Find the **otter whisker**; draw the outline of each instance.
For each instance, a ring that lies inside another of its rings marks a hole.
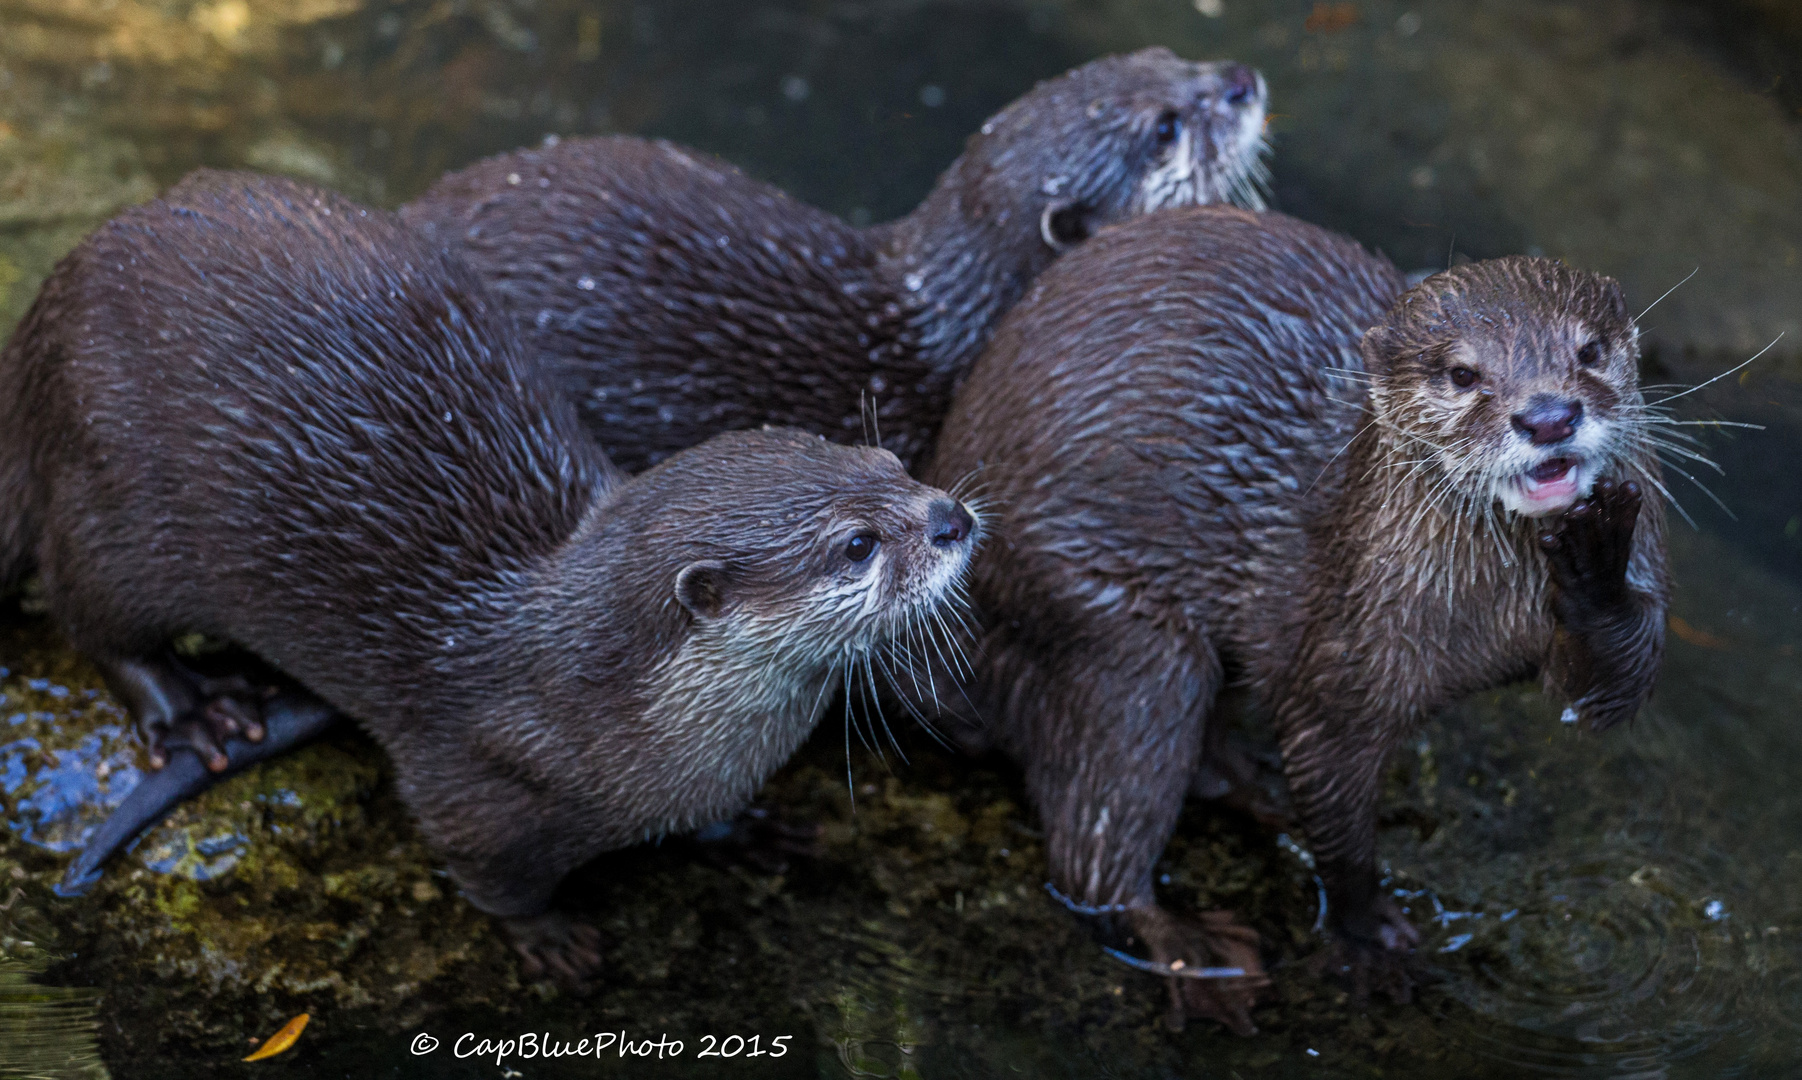
[[[964,501],[965,485],[974,481],[983,470],[983,466],[979,464],[964,473],[945,489],[948,495],[954,499]]]
[[[931,662],[926,648],[927,632],[916,611],[910,619],[909,632],[911,640],[918,640],[920,645],[915,654],[920,664],[926,671],[928,687],[933,701],[938,701],[938,690]]]
[[[1378,418],[1374,418],[1356,432],[1324,463],[1314,479],[1303,493],[1304,497],[1311,492],[1332,465],[1363,433],[1379,423]]]
[[[965,679],[971,678],[972,674],[962,662],[963,658],[956,649],[952,633],[940,614],[935,611],[930,613],[939,631],[943,632],[943,647],[941,647],[938,634],[928,635],[934,650],[955,676]]]
[[[1748,366],[1774,347],[1784,336],[1784,332],[1780,332],[1771,342],[1745,361],[1699,384],[1681,392],[1660,399],[1649,404],[1656,406],[1678,399],[1700,390]]]
[[[1768,430],[1765,425],[1752,423],[1710,419],[1706,420],[1680,420],[1666,417],[1649,416],[1634,418],[1635,422],[1665,426],[1737,428],[1760,431]]]
[[[1664,452],[1677,455],[1686,459],[1694,461],[1713,470],[1719,475],[1726,475],[1724,470],[1718,463],[1695,451],[1683,446],[1674,444],[1662,439],[1647,435],[1644,440],[1650,445]]]
[[[904,709],[913,720],[923,728],[934,741],[947,750],[955,750],[955,747],[938,728],[905,694],[900,688],[889,668],[883,662],[882,667],[882,675],[896,691],[896,695]]]
[[[903,763],[911,764],[892,729],[887,723],[886,716],[880,705],[880,692],[875,679],[871,655],[867,652],[862,656],[863,664],[864,682],[869,692],[868,704],[873,714],[872,731],[876,723],[880,723],[890,743]]]
[[[1669,461],[1664,461],[1662,465],[1688,480],[1704,494],[1732,520],[1737,521],[1737,517],[1718,496],[1695,476]]]
[[[1652,486],[1693,529],[1699,529],[1693,518],[1659,478],[1649,469],[1635,461],[1630,467],[1641,480]]]
[[[1699,265],[1645,308],[1633,321],[1637,322],[1644,318],[1647,313],[1699,273]]]
[[[911,646],[912,627],[910,623],[903,627],[902,632],[888,645],[891,656],[898,654],[906,659],[906,671],[913,685],[914,695],[924,697],[926,692],[920,683],[919,672]],[[896,683],[897,693],[905,698],[905,691]]]

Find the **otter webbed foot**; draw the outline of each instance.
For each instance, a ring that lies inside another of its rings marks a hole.
[[[697,831],[692,838],[703,858],[717,867],[743,866],[760,873],[772,875],[786,873],[793,860],[814,861],[822,856],[822,828],[815,822],[795,822],[779,812],[753,805],[734,819],[714,823]]]
[[[560,911],[551,910],[536,915],[509,917],[500,920],[513,947],[521,958],[521,973],[529,980],[550,979],[567,992],[584,994],[590,991],[603,966],[600,934],[594,927]]]
[[[167,764],[172,749],[190,748],[212,772],[224,772],[230,762],[223,745],[234,736],[258,743],[264,739],[263,704],[278,691],[276,687],[257,687],[242,675],[208,676],[194,671],[171,656],[155,660],[131,659],[104,661],[98,663],[110,688],[131,710],[147,748],[150,767],[158,771]]]
[[[1397,903],[1388,896],[1378,895],[1352,916],[1341,920],[1330,942],[1307,962],[1309,969],[1318,975],[1329,974],[1348,980],[1356,1001],[1368,1001],[1373,991],[1398,1004],[1410,1003],[1416,986],[1426,981],[1426,973],[1413,952],[1421,936]]]
[[[1236,921],[1232,912],[1219,910],[1202,912],[1195,919],[1182,918],[1155,904],[1129,909],[1123,917],[1133,937],[1143,944],[1150,955],[1149,963],[1117,953],[1118,957],[1143,970],[1169,974],[1165,980],[1171,997],[1165,1023],[1173,1030],[1181,1030],[1188,1018],[1213,1019],[1242,1037],[1257,1033],[1250,1011],[1269,982],[1263,968],[1256,931]]]
[[[1539,545],[1545,553],[1556,590],[1555,609],[1561,620],[1576,630],[1612,616],[1629,603],[1630,593],[1626,575],[1632,551],[1632,538],[1643,499],[1641,488],[1636,483],[1599,479],[1588,497],[1575,503],[1538,536]]]

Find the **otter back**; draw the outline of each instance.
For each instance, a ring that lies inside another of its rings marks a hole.
[[[803,427],[844,443],[876,436],[909,463],[925,452],[959,379],[998,319],[1043,268],[1102,225],[1157,208],[1228,199],[1259,205],[1265,88],[1258,73],[1235,63],[1197,64],[1151,49],[1096,61],[1042,84],[989,120],[916,211],[896,222],[861,230],[690,150],[628,138],[575,139],[491,159],[450,175],[402,213],[409,222],[461,250],[507,304],[532,354],[554,371],[613,460],[632,472],[719,431],[770,423]]]

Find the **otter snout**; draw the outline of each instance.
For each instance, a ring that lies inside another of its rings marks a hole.
[[[927,531],[933,545],[943,548],[951,547],[963,542],[971,535],[975,526],[974,518],[962,504],[950,498],[936,500],[929,509]]]
[[[1535,394],[1530,400],[1527,408],[1511,417],[1514,428],[1527,436],[1533,445],[1548,445],[1562,441],[1572,436],[1582,416],[1583,407],[1581,402],[1573,399],[1559,399],[1549,394]]]

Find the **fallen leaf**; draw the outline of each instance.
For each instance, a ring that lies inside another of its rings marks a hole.
[[[1305,19],[1304,28],[1307,32],[1328,34],[1340,32],[1356,24],[1359,18],[1357,6],[1350,2],[1328,3],[1315,3],[1311,12]]]
[[[1669,628],[1682,641],[1699,647],[1711,649],[1725,649],[1730,647],[1730,643],[1725,639],[1691,625],[1681,618],[1673,615],[1669,619]]]
[[[310,1014],[302,1013],[291,1020],[272,1036],[256,1051],[242,1060],[246,1062],[261,1060],[280,1054],[293,1046],[310,1020]]]

